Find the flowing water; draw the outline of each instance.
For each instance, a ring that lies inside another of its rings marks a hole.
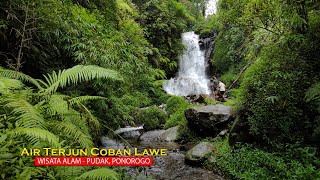
[[[195,167],[185,164],[185,150],[191,148],[192,144],[185,145],[183,149],[181,147],[178,143],[172,142],[145,141],[138,141],[137,143],[136,139],[130,139],[130,138],[126,140],[135,148],[142,149],[167,149],[168,156],[157,156],[153,157],[153,165],[150,167],[124,167],[127,176],[126,180],[128,179],[133,180],[149,180],[153,179],[158,180],[225,180],[224,177],[217,174],[212,171],[204,169],[199,167]],[[115,140],[110,139],[105,137],[101,140],[105,148],[123,149],[127,146]]]
[[[209,86],[210,81],[208,76],[206,75],[206,71],[209,65],[205,58],[205,54],[204,50],[201,50],[199,46],[199,36],[192,32],[187,32],[182,34],[182,43],[186,46],[186,50],[184,52],[179,58],[179,70],[175,78],[172,78],[164,84],[164,89],[168,94],[172,95],[183,96],[203,94],[211,94]],[[217,0],[208,0],[207,5],[206,3],[205,18],[206,18],[210,15],[217,13]]]
[[[126,174],[132,179],[144,180],[148,179],[167,180],[224,180],[225,178],[209,170],[198,167],[193,167],[185,164],[185,153],[192,145],[190,147],[182,146],[173,142],[143,141],[137,142],[136,138],[133,139],[127,138],[127,141],[134,147],[141,149],[153,148],[160,149],[164,148],[168,150],[167,152],[168,156],[153,157],[153,166],[149,167],[126,167]],[[164,90],[169,94],[183,96],[201,94],[210,94],[209,83],[209,79],[206,73],[206,68],[209,66],[205,59],[205,52],[199,48],[199,36],[192,32],[187,32],[182,34],[182,41],[186,48],[186,49],[179,59],[179,70],[176,77],[171,79],[164,84]],[[216,4],[218,0],[208,0],[206,7],[205,17],[217,12]],[[108,139],[103,140],[104,147],[117,149],[118,148],[122,149],[126,147],[113,140],[106,138]],[[136,135],[139,136],[140,132]]]
[[[210,94],[210,90],[208,85],[209,79],[206,74],[206,69],[208,65],[205,61],[204,55],[204,51],[200,49],[198,42],[200,37],[193,32],[187,32],[182,34],[182,41],[186,48],[185,52],[183,54],[179,59],[179,70],[177,76],[174,78],[172,78],[164,84],[164,89],[168,94],[182,96],[201,94]]]

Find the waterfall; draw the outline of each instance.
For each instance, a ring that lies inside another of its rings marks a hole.
[[[171,79],[164,83],[164,89],[168,94],[182,96],[194,95],[203,94],[211,94],[211,91],[209,87],[210,80],[208,76],[206,75],[206,71],[208,66],[208,62],[206,62],[205,55],[205,51],[200,49],[199,44],[199,36],[192,32],[187,32],[182,34],[182,43],[186,46],[186,50],[184,52],[179,58],[179,70],[176,77]],[[206,5],[205,18],[217,12],[216,4],[218,0],[208,0]]]
[[[211,93],[208,86],[209,80],[206,74],[206,64],[204,56],[204,51],[200,50],[199,43],[198,45],[199,40],[199,36],[192,32],[187,32],[182,34],[182,41],[186,48],[186,49],[182,56],[179,57],[179,70],[177,76],[174,78],[172,78],[164,84],[164,89],[168,94],[182,96],[201,94],[209,94]]]

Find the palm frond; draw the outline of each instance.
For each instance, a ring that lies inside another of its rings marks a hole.
[[[12,108],[13,118],[17,120],[16,123],[17,125],[21,127],[32,128],[39,128],[44,129],[45,127],[45,121],[43,117],[39,111],[35,107],[25,100],[23,99],[17,99],[11,98],[11,101],[4,106],[11,108]]]
[[[58,137],[52,133],[46,130],[38,128],[26,128],[18,127],[8,133],[9,135],[13,135],[15,137],[19,136],[24,135],[27,137],[30,142],[34,144],[39,143],[42,141],[46,141],[50,143],[51,145],[55,147],[59,147],[60,146]]]
[[[81,65],[77,65],[69,69],[61,71],[61,69],[57,74],[54,70],[51,74],[47,74],[47,76],[44,76],[47,82],[47,84],[46,89],[45,89],[39,92],[41,92],[51,94],[55,92],[56,92],[59,87],[63,88],[71,84],[77,84],[84,81],[89,81],[98,78],[104,78],[116,80],[122,80],[122,77],[116,71],[96,66],[91,65],[85,66]]]
[[[55,129],[58,132],[62,133],[68,137],[71,137],[74,142],[76,142],[84,148],[91,149],[93,146],[92,138],[88,135],[86,134],[74,124],[69,122],[63,122],[55,121],[57,122],[50,123]]]
[[[76,179],[96,180],[119,180],[117,172],[114,171],[110,169],[104,168],[98,168],[100,169],[95,169],[84,173]]]
[[[70,105],[78,104],[79,106],[79,104],[84,102],[86,101],[93,100],[97,100],[102,99],[107,100],[107,98],[99,96],[80,96],[73,98],[67,101],[71,104]]]
[[[29,82],[36,86],[39,90],[43,89],[41,85],[37,82],[39,81],[23,73],[12,70],[5,69],[2,67],[0,67],[0,76],[1,76],[14,79],[18,79],[25,82]]]

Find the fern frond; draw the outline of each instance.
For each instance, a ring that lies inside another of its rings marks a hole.
[[[23,128],[19,127],[13,130],[8,133],[9,135],[13,135],[15,137],[23,135],[25,135],[32,144],[40,143],[41,141],[45,141],[49,142],[52,146],[56,147],[60,147],[59,140],[57,136],[50,132],[46,130],[38,128]]]
[[[43,89],[41,85],[39,84],[37,80],[23,73],[12,70],[5,69],[1,67],[0,68],[0,76],[1,76],[13,79],[17,79],[22,81],[29,82],[36,86],[39,90]]]
[[[91,112],[87,107],[82,104],[81,105],[80,103],[81,107],[83,107],[88,114],[89,115],[89,119],[90,123],[94,123],[93,124],[97,130],[100,129],[100,123]]]
[[[83,102],[91,100],[97,100],[102,99],[107,100],[107,98],[99,96],[80,96],[73,98],[67,101],[71,104],[69,105],[71,105],[83,103]]]
[[[80,129],[72,123],[68,122],[63,122],[55,121],[57,122],[50,123],[55,129],[55,131],[62,133],[68,137],[72,138],[73,141],[78,143],[81,147],[89,149],[93,147],[93,145],[92,138],[88,135],[86,134]]]
[[[84,81],[89,81],[98,78],[104,78],[116,80],[122,80],[122,77],[116,71],[96,66],[91,65],[85,66],[81,65],[77,65],[69,69],[61,71],[61,69],[57,74],[54,70],[51,74],[47,74],[47,76],[44,76],[47,82],[47,88],[39,92],[50,94],[51,94],[55,93],[59,87],[63,88],[71,84],[77,84]]]
[[[39,128],[44,129],[45,127],[45,121],[43,117],[39,111],[35,107],[25,100],[23,99],[15,99],[11,98],[11,101],[4,106],[11,108],[12,108],[13,118],[17,120],[16,122],[18,126],[22,127],[31,128]]]
[[[28,166],[22,168],[25,169],[19,174],[18,175],[17,179],[30,179],[35,176],[39,175],[46,172],[46,169],[41,167],[40,168],[38,167],[26,167]]]
[[[152,70],[155,78],[160,79],[165,79],[166,78],[166,74],[164,70],[158,69],[154,69]]]
[[[20,89],[24,86],[22,82],[18,80],[14,79],[7,78],[3,77],[0,77],[0,93],[3,94],[8,93],[12,90],[16,89]]]
[[[306,93],[305,98],[307,102],[313,101],[316,100],[314,101],[319,101],[320,103],[320,82],[316,84],[309,89],[308,90]]]
[[[48,103],[39,107],[43,110],[41,111],[45,111],[48,116],[53,116],[57,114],[67,114],[74,109],[71,110],[68,105],[67,101],[64,99],[70,98],[69,96],[58,94],[54,94],[49,97],[49,98],[46,102]]]
[[[318,107],[318,111],[320,111],[320,82],[317,83],[313,86],[306,92],[305,97],[306,102],[310,102],[313,101],[317,103]]]
[[[95,169],[84,173],[76,179],[96,180],[119,180],[117,172],[114,171],[110,169],[104,168],[98,168],[100,169]]]

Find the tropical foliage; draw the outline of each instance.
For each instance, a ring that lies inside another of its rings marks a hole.
[[[277,142],[293,142],[297,141],[310,142],[316,143],[315,135],[317,130],[319,112],[314,104],[317,104],[318,90],[319,73],[316,69],[319,65],[318,55],[319,45],[319,27],[320,23],[318,13],[319,2],[310,1],[266,1],[246,0],[242,1],[222,0],[219,3],[219,13],[211,17],[207,23],[198,24],[197,30],[205,36],[209,33],[219,32],[215,42],[214,53],[212,59],[212,64],[215,69],[213,73],[221,78],[227,84],[239,89],[237,94],[239,102],[238,106],[242,120],[250,123],[250,128],[244,131],[249,131],[253,135],[268,143]]]
[[[105,99],[104,97],[94,96],[83,96],[73,97],[59,93],[58,90],[70,85],[75,85],[82,82],[100,78],[106,78],[114,80],[122,80],[121,76],[115,71],[95,66],[87,66],[79,65],[69,69],[45,75],[45,81],[35,79],[20,72],[4,69],[0,69],[1,85],[1,94],[0,98],[1,110],[1,128],[0,130],[2,143],[1,156],[5,159],[1,161],[2,168],[7,170],[1,176],[10,177],[19,177],[19,179],[25,179],[35,178],[41,175],[42,171],[51,171],[43,169],[36,170],[32,165],[29,159],[20,156],[22,148],[35,148],[40,149],[44,147],[60,148],[64,147],[77,148],[90,148],[94,147],[94,139],[99,137],[100,122],[93,116],[91,112],[85,104],[89,100]],[[23,162],[27,160],[26,165],[21,171],[20,166],[16,166],[17,162]],[[29,83],[28,87],[23,82]],[[13,156],[14,160],[10,160]],[[5,167],[10,167],[8,170]]]
[[[138,125],[145,124],[146,129],[167,128],[180,125],[180,139],[193,139],[183,112],[191,105],[181,97],[169,96],[162,89],[163,82],[177,72],[177,60],[184,48],[181,42],[181,33],[194,29],[203,38],[209,37],[214,38],[214,50],[211,59],[211,76],[218,76],[229,88],[227,94],[231,100],[223,104],[235,106],[237,110],[237,117],[229,136],[229,142],[252,143],[233,147],[219,140],[215,141],[220,150],[213,165],[221,169],[232,178],[247,179],[260,179],[266,177],[281,179],[307,179],[318,178],[319,159],[314,157],[319,156],[320,118],[320,60],[320,2],[313,0],[220,0],[218,4],[218,13],[205,19],[203,14],[206,0],[90,0],[1,0],[0,16],[0,166],[2,179],[119,179],[124,176],[116,168],[64,167],[34,168],[31,158],[20,156],[22,148],[60,147],[65,148],[90,148],[99,144],[100,136],[107,134],[123,125]],[[219,103],[206,99],[204,103],[213,104]]]
[[[197,31],[204,37],[213,37],[215,33],[219,33],[214,42],[214,50],[211,62],[214,69],[211,76],[217,76],[230,87],[235,88],[230,91],[229,98],[235,98],[237,113],[237,117],[229,136],[229,141],[234,145],[240,142],[249,144],[226,148],[227,144],[219,145],[221,153],[215,165],[235,178],[240,179],[316,179],[320,177],[318,173],[319,167],[319,148],[319,121],[320,117],[319,104],[319,64],[320,36],[319,2],[306,0],[280,1],[272,0],[268,1],[256,0],[219,0],[219,13],[197,26]],[[306,155],[311,155],[307,159]]]
[[[177,57],[183,48],[180,39],[180,34],[195,23],[195,19],[201,19],[202,15],[198,10],[204,1],[176,1],[172,0],[158,1],[111,0],[95,0],[91,1],[73,0],[42,0],[38,1],[26,0],[5,0],[1,2],[0,17],[0,66],[4,67],[0,69],[0,124],[1,146],[0,150],[1,158],[0,163],[2,179],[40,179],[44,178],[59,179],[74,179],[78,177],[82,179],[116,179],[120,177],[112,170],[104,169],[82,168],[78,167],[34,168],[31,158],[20,156],[22,148],[39,148],[48,146],[66,148],[89,148],[100,144],[100,136],[106,134],[123,125],[139,125],[143,122],[153,130],[157,124],[164,124],[167,116],[164,112],[156,107],[152,107],[142,112],[143,119],[137,119],[136,113],[141,108],[164,103],[168,98],[157,81],[172,76],[177,67]],[[153,121],[149,121],[148,117],[154,117]]]

